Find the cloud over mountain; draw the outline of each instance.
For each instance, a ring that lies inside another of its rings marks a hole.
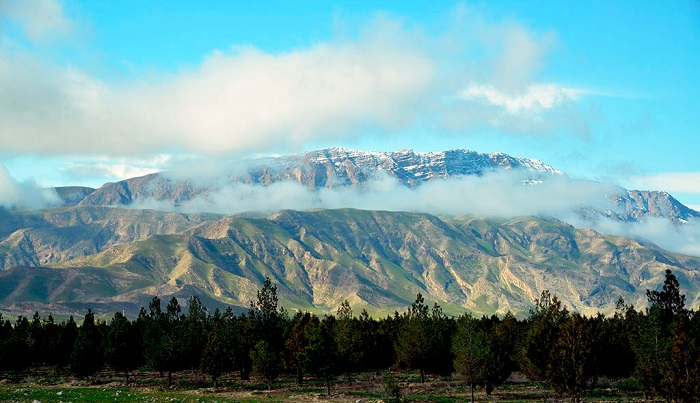
[[[570,111],[573,91],[553,83],[537,84],[537,75],[551,46],[551,35],[537,35],[517,23],[491,23],[458,11],[444,33],[431,36],[414,27],[381,14],[351,38],[338,38],[290,51],[273,53],[246,45],[211,51],[199,64],[158,78],[140,77],[120,81],[106,79],[83,67],[35,56],[31,48],[8,39],[0,44],[0,136],[6,156],[27,153],[59,155],[100,154],[117,156],[175,151],[213,155],[245,151],[301,147],[312,142],[330,142],[367,134],[390,136],[421,124],[438,133],[446,127],[460,130],[482,126],[508,127],[517,133],[571,124],[552,111]],[[28,36],[34,35],[32,19],[23,18],[30,9],[11,1],[11,6],[0,10],[6,20],[22,20]],[[70,25],[60,10],[55,10],[52,29],[61,30]],[[535,107],[548,111],[514,117],[505,112],[531,110]],[[470,52],[487,54],[487,63],[468,61]],[[478,29],[461,29],[478,21]],[[60,3],[46,1],[48,10]],[[490,76],[481,74],[485,70],[496,72]],[[489,101],[485,110],[482,99]],[[470,96],[459,96],[461,90]]]
[[[0,207],[26,209],[34,210],[60,204],[60,200],[53,189],[45,189],[32,182],[20,182],[11,177],[4,165],[0,165]]]
[[[210,190],[192,199],[173,205],[171,200],[137,200],[132,207],[141,208],[146,207],[187,212],[211,212],[231,214],[249,211],[275,211],[285,209],[305,210],[317,208],[354,208],[370,210],[411,211],[449,215],[469,215],[510,217],[534,215],[562,216],[583,205],[604,209],[612,209],[613,205],[608,196],[622,190],[614,186],[587,181],[576,181],[565,177],[549,179],[543,183],[522,185],[527,176],[521,172],[499,171],[479,176],[471,175],[431,181],[414,188],[407,187],[395,178],[387,175],[378,175],[358,187],[345,187],[310,189],[305,185],[288,181],[273,183],[267,186],[244,183],[232,183]],[[198,186],[206,184],[200,180]]]
[[[347,187],[312,189],[294,182],[277,182],[267,186],[241,183],[229,184],[177,205],[169,201],[149,199],[138,200],[131,207],[190,213],[209,212],[229,214],[257,211],[271,212],[286,209],[302,210],[348,208],[390,211],[409,211],[448,216],[467,215],[510,218],[521,216],[551,216],[568,222],[579,228],[592,228],[602,233],[645,239],[669,250],[700,257],[700,220],[691,220],[680,227],[663,218],[646,217],[642,220],[626,222],[604,217],[585,220],[573,212],[583,206],[600,210],[616,210],[609,197],[624,190],[609,184],[570,179],[566,177],[553,178],[539,184],[523,184],[524,176],[519,172],[501,171],[480,176],[466,176],[428,182],[416,188],[408,188],[391,176],[378,176],[357,189]]]

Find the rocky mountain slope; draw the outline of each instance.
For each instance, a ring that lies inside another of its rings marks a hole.
[[[221,218],[211,214],[186,214],[161,212],[150,210],[122,209],[106,207],[63,207],[34,212],[15,212],[0,209],[0,270],[6,269],[16,266],[38,266],[55,263],[100,252],[113,245],[133,242],[154,235],[179,233],[203,222]]]
[[[118,308],[134,312],[154,295],[164,296],[175,295],[183,299],[196,292],[210,305],[227,304],[246,308],[267,275],[278,284],[282,302],[287,308],[331,312],[346,298],[357,310],[364,308],[375,314],[405,309],[420,291],[428,301],[437,301],[449,312],[502,313],[508,310],[524,315],[542,290],[548,289],[572,308],[584,313],[609,312],[620,296],[639,307],[645,304],[645,289],[660,286],[666,268],[675,271],[692,307],[700,302],[700,259],[671,253],[649,244],[574,228],[562,221],[529,217],[510,220],[500,220],[469,217],[443,218],[420,213],[377,212],[346,209],[306,212],[282,211],[267,218],[167,216],[168,226],[139,226],[116,218],[132,210],[79,207],[65,211],[62,223],[81,225],[122,223],[120,232],[154,233],[137,242],[103,245],[97,253],[68,260],[60,259],[49,268],[15,267],[0,273],[0,304],[19,310],[38,309],[69,312],[88,306],[108,312]]]
[[[556,176],[562,176],[562,172],[537,160],[513,157],[502,153],[485,154],[469,150],[453,150],[441,152],[421,153],[410,150],[403,150],[395,152],[369,152],[336,148],[331,148],[299,154],[260,158],[247,161],[244,169],[237,168],[235,173],[221,173],[224,178],[213,180],[194,180],[170,174],[153,174],[106,184],[98,189],[80,188],[58,188],[59,194],[67,205],[100,206],[128,206],[137,201],[166,201],[175,206],[201,196],[205,197],[210,193],[235,183],[245,183],[265,185],[282,181],[291,181],[304,185],[310,189],[360,186],[380,174],[390,175],[408,187],[416,187],[428,181],[453,178],[465,175],[480,175],[500,169],[505,169],[523,172],[525,180],[535,183]],[[637,221],[647,216],[665,218],[678,225],[690,219],[700,219],[700,213],[683,205],[666,192],[628,190],[620,189],[618,193],[609,195],[617,207],[611,210],[601,210],[582,206],[581,212],[586,218],[594,219],[601,216],[623,221]]]
[[[311,188],[330,188],[362,184],[379,173],[386,173],[398,179],[407,186],[414,187],[426,181],[460,175],[479,175],[498,168],[516,169],[528,172],[533,179],[562,173],[536,160],[512,157],[502,153],[484,154],[468,150],[457,150],[435,153],[417,153],[411,150],[404,150],[396,152],[370,152],[333,148],[299,154],[255,159],[246,162],[245,173],[238,172],[234,174],[221,173],[225,178],[224,184],[240,182],[266,185],[282,181],[293,181]],[[151,174],[114,183],[109,183],[77,200],[64,198],[67,204],[94,205],[128,205],[137,200],[151,199],[172,201],[177,204],[216,189],[223,184],[219,180],[198,184],[188,179],[165,174]]]
[[[666,218],[677,224],[682,224],[694,219],[700,219],[700,212],[691,209],[681,203],[665,191],[646,191],[630,190],[625,193],[612,196],[613,199],[620,208],[616,211],[606,212],[605,214],[613,218],[623,221],[638,221],[648,216],[660,218]]]
[[[25,314],[34,310],[80,314],[89,307],[106,312],[117,310],[134,312],[154,295],[183,297],[197,293],[210,307],[227,303],[245,309],[266,276],[277,282],[286,307],[330,312],[344,299],[373,313],[386,313],[409,306],[419,291],[451,312],[500,313],[510,310],[524,314],[541,291],[548,288],[572,308],[587,313],[610,310],[619,296],[639,306],[645,304],[645,289],[659,285],[667,268],[674,270],[688,294],[688,303],[698,306],[700,259],[671,253],[652,244],[580,229],[553,219],[527,217],[512,220],[470,217],[438,217],[430,214],[352,210],[348,209],[301,212],[286,210],[267,216],[262,212],[236,216],[204,213],[188,214],[134,208],[138,201],[153,200],[179,205],[237,183],[265,186],[288,180],[312,190],[328,188],[360,188],[379,175],[390,175],[408,188],[417,188],[428,182],[506,170],[519,173],[520,187],[565,177],[563,173],[537,160],[463,150],[419,154],[410,150],[386,153],[329,149],[294,155],[258,158],[213,180],[189,180],[165,172],[106,184],[98,189],[66,186],[55,190],[66,206],[37,211],[0,209],[0,312]],[[665,192],[621,191],[610,195],[617,208],[602,210],[582,206],[576,212],[592,221],[604,216],[621,221],[641,221],[648,217],[661,217],[680,225],[700,218],[700,213],[684,206]]]

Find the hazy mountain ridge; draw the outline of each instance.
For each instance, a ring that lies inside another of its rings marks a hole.
[[[469,150],[455,150],[431,153],[418,153],[411,150],[392,152],[369,152],[336,148],[331,148],[304,153],[275,157],[265,157],[248,161],[245,174],[235,173],[227,176],[227,181],[267,185],[282,181],[293,181],[311,188],[329,188],[359,185],[382,172],[398,179],[406,186],[414,187],[426,181],[461,175],[479,175],[500,168],[524,170],[533,179],[539,179],[545,176],[562,174],[561,172],[537,160],[513,157],[500,153],[484,154]],[[63,199],[68,204],[113,206],[130,204],[138,200],[168,200],[178,204],[216,189],[222,185],[219,181],[197,185],[196,181],[167,174],[152,174],[113,183],[108,183],[92,192],[76,203],[72,200]]]
[[[62,200],[64,204],[69,206],[76,205],[96,190],[95,188],[86,187],[78,186],[66,186],[62,187],[58,187],[54,188],[58,197]]]
[[[406,186],[414,187],[423,182],[436,179],[443,179],[458,175],[479,175],[498,168],[519,169],[527,172],[534,178],[547,175],[561,175],[561,172],[537,160],[513,157],[502,153],[494,153],[486,154],[464,149],[458,149],[441,152],[416,152],[412,150],[402,150],[394,152],[370,152],[339,148],[330,148],[301,154],[262,159],[251,166],[263,166],[252,170],[253,177],[264,178],[260,183],[268,183],[281,180],[295,180],[310,187],[330,187],[356,185],[381,172],[385,172],[398,179]],[[269,176],[260,174],[269,170],[278,174]]]
[[[338,148],[330,148],[303,153],[273,157],[263,157],[247,161],[244,169],[238,168],[232,173],[220,172],[224,179],[210,180],[196,180],[167,173],[158,173],[107,184],[92,191],[88,188],[60,188],[59,195],[66,205],[101,206],[128,206],[140,201],[168,202],[175,207],[237,183],[268,185],[285,181],[289,181],[303,185],[310,189],[348,187],[357,187],[382,174],[395,178],[411,189],[429,181],[453,178],[468,175],[480,175],[502,169],[524,172],[526,180],[536,182],[563,175],[561,171],[535,159],[513,157],[502,153],[480,153],[469,150],[455,150],[423,153],[407,150],[392,152],[370,152]],[[668,219],[675,224],[681,224],[691,219],[700,219],[700,213],[683,205],[666,192],[626,190],[620,188],[618,193],[608,195],[617,207],[611,210],[582,206],[578,211],[586,218],[606,217],[621,221],[639,221],[648,216]]]
[[[645,303],[645,289],[660,285],[666,268],[674,270],[688,296],[688,304],[696,306],[700,300],[700,259],[667,252],[653,245],[646,245],[626,238],[603,235],[591,230],[578,230],[563,222],[536,218],[501,220],[468,217],[442,218],[426,214],[369,211],[343,209],[308,212],[282,211],[263,220],[230,216],[198,222],[177,234],[152,236],[136,242],[111,246],[98,253],[55,264],[53,269],[14,268],[0,273],[0,301],[3,305],[32,302],[44,306],[64,307],[93,302],[103,308],[128,305],[135,310],[154,295],[176,295],[185,297],[193,292],[220,303],[246,307],[265,277],[269,276],[278,284],[285,307],[331,312],[346,298],[355,307],[385,313],[408,306],[418,291],[430,301],[438,301],[451,313],[467,309],[477,313],[503,312],[510,310],[524,314],[542,290],[549,289],[568,305],[581,312],[610,311],[620,296],[638,306]]]

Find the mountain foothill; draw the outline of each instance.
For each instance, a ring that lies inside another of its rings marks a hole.
[[[485,154],[467,150],[426,153],[403,150],[395,152],[370,152],[333,148],[299,154],[256,158],[207,182],[167,171],[108,184],[96,189],[78,186],[55,188],[63,204],[35,211],[0,207],[0,312],[17,315],[35,311],[81,315],[89,308],[100,315],[121,311],[136,313],[156,295],[166,300],[173,296],[183,301],[195,294],[210,308],[231,306],[244,312],[267,277],[277,284],[281,305],[289,309],[322,313],[334,312],[345,301],[376,316],[403,310],[421,293],[427,300],[438,301],[446,313],[506,314],[526,315],[544,289],[557,296],[567,308],[586,314],[612,313],[619,297],[638,307],[646,304],[646,289],[660,285],[667,270],[672,270],[687,296],[688,306],[697,307],[700,300],[700,258],[664,250],[650,241],[602,233],[579,223],[603,219],[624,223],[658,218],[678,227],[699,219],[700,215],[664,192],[620,189],[607,197],[608,209],[595,205],[577,205],[570,213],[580,220],[575,226],[550,215],[529,215],[505,217],[321,205],[317,208],[219,212],[194,211],[194,201],[213,201],[221,191],[243,185],[255,189],[288,183],[319,194],[325,191],[365,192],[377,178],[389,178],[404,189],[415,189],[457,178],[488,178],[492,172],[517,172],[521,179],[515,186],[537,186],[567,175],[539,161],[499,153]]]

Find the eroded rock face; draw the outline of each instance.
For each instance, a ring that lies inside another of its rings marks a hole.
[[[612,311],[619,296],[638,307],[645,306],[645,290],[662,284],[665,270],[670,268],[677,275],[691,306],[698,306],[700,259],[675,254],[625,238],[603,235],[591,230],[578,230],[556,219],[525,218],[501,220],[470,217],[447,219],[425,214],[342,209],[309,212],[281,211],[267,218],[220,217],[150,216],[152,220],[172,220],[172,224],[147,229],[155,233],[139,241],[102,247],[102,251],[54,264],[52,268],[17,267],[0,273],[0,304],[34,303],[61,306],[95,303],[104,309],[147,303],[153,295],[175,295],[184,299],[193,292],[212,302],[246,308],[267,275],[276,283],[286,308],[332,312],[346,298],[355,308],[383,314],[405,309],[420,291],[428,301],[439,302],[448,312],[503,313],[509,310],[524,315],[542,291],[548,289],[572,309],[585,313]],[[78,207],[55,224],[91,225],[97,222],[115,222],[115,218],[130,210]],[[123,223],[123,228],[131,230],[134,224]]]
[[[346,298],[355,308],[383,314],[406,308],[419,292],[451,312],[502,313],[508,310],[525,314],[541,291],[548,289],[571,308],[586,313],[611,310],[619,296],[641,308],[646,302],[644,291],[662,283],[664,270],[673,269],[687,292],[689,305],[697,306],[700,287],[698,259],[667,252],[655,246],[573,227],[557,220],[533,218],[507,220],[476,218],[442,218],[427,214],[378,212],[347,209],[304,212],[286,210],[271,215],[227,216],[211,214],[186,214],[134,208],[136,202],[146,200],[165,201],[174,206],[239,182],[263,186],[282,181],[293,181],[313,189],[361,185],[377,175],[390,175],[408,187],[416,187],[425,182],[464,175],[481,175],[495,169],[518,169],[533,183],[564,174],[536,160],[458,150],[436,153],[418,153],[408,150],[381,154],[343,149],[328,149],[294,155],[259,159],[215,181],[179,179],[171,174],[155,174],[104,185],[99,189],[72,187],[56,189],[66,206],[35,212],[0,210],[0,271],[0,306],[65,308],[89,306],[120,310],[147,304],[152,295],[187,297],[194,292],[211,303],[247,307],[267,275],[276,282],[287,307],[331,312]],[[637,221],[651,216],[665,218],[679,225],[700,216],[664,192],[621,191],[611,197],[619,208],[603,211],[581,207],[579,214],[592,219],[607,217],[622,221]]]
[[[666,192],[658,191],[646,191],[630,190],[625,194],[616,195],[612,198],[620,208],[620,210],[612,213],[612,218],[616,218],[624,221],[638,221],[647,216],[662,218],[666,218],[677,224],[682,224],[691,219],[700,219],[700,213],[685,206]]]
[[[184,214],[144,210],[124,209],[105,207],[65,207],[36,212],[0,212],[0,269],[7,269],[14,266],[38,266],[47,265],[101,252],[114,245],[123,244],[145,239],[153,235],[176,234],[213,219],[218,219],[222,216],[210,214]]]

